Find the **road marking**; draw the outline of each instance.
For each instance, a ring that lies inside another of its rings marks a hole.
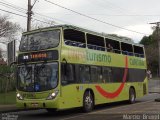
[[[128,105],[122,106],[120,106],[116,107],[103,110],[99,110],[94,112],[86,113],[84,113],[80,115],[78,115],[71,117],[60,119],[61,120],[67,120],[79,117],[86,116],[91,114],[95,114],[96,112],[96,114],[102,112],[109,110],[120,108],[126,107],[129,106],[133,106],[134,105],[146,103],[153,102],[153,100],[149,100],[151,101],[142,102]],[[134,112],[134,111],[133,110],[133,112]],[[137,112],[137,111],[136,110],[136,112]]]
[[[142,102],[133,104],[126,105],[124,106],[120,106],[116,107],[103,110],[99,110],[94,112],[88,113],[91,114],[103,112],[109,110],[111,110],[119,108],[123,108],[129,106],[133,106],[139,104],[151,102],[153,102],[153,100],[149,100],[151,101]]]
[[[125,111],[120,112],[114,112],[116,113],[110,112],[107,111],[107,113],[105,112],[99,113],[97,114],[102,114],[100,115],[105,114],[106,115],[107,114],[111,115],[110,114],[116,115],[114,114],[127,114],[139,113],[143,113],[143,111],[137,111],[139,110],[135,111],[130,111],[126,112],[126,110],[125,113],[124,112]]]
[[[160,94],[160,92],[155,91],[151,91],[153,92],[150,92],[150,94]]]
[[[148,95],[159,94],[157,93],[148,93]]]

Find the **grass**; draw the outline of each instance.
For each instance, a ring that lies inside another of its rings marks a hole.
[[[9,92],[5,94],[6,93],[0,93],[0,105],[14,104],[16,103],[16,92],[14,91],[10,92]]]

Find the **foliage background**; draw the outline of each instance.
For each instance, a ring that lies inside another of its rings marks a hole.
[[[148,36],[144,36],[140,42],[140,44],[143,44],[145,48],[146,55],[147,61],[147,66],[150,71],[151,69],[151,71],[153,75],[153,76],[157,77],[158,75],[158,53],[159,55],[158,50],[158,43],[159,35],[157,33],[157,29],[155,29],[152,34]]]
[[[10,68],[12,67],[5,65],[0,65],[0,93],[4,92],[15,91],[16,87],[16,83],[15,72],[14,74],[15,67]]]

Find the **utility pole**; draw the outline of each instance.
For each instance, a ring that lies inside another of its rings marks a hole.
[[[33,13],[32,10],[33,7],[37,1],[37,0],[34,1],[33,5],[31,5],[31,0],[28,0],[28,6],[27,19],[27,32],[31,30],[31,21],[32,17],[31,19]]]
[[[158,47],[158,51],[159,49],[158,54],[159,58],[158,61],[159,65],[158,63],[159,67],[158,71],[158,75],[160,78],[160,35],[159,31],[160,27],[160,22],[156,22],[152,23],[149,24],[155,24],[156,26],[157,37]]]
[[[31,4],[31,0],[28,0],[28,9],[27,16],[28,14],[27,21],[27,32],[31,30],[31,19],[32,13],[31,8],[32,8]]]

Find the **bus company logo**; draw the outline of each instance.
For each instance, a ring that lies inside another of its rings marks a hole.
[[[145,65],[144,61],[140,59],[131,58],[129,59],[130,65],[139,66],[144,66]]]
[[[110,63],[111,61],[111,56],[110,55],[102,54],[93,53],[87,52],[87,56],[86,54],[87,58],[87,60],[91,61],[104,62]]]
[[[111,56],[109,55],[97,53],[90,52],[86,51],[88,52],[80,51],[78,51],[74,50],[76,51],[70,50],[68,50],[68,58],[74,60],[78,60],[85,61],[85,60],[89,61],[104,62],[111,63]]]
[[[75,49],[75,51],[71,50],[68,50],[68,57],[69,59],[78,60],[85,60],[85,56],[86,56],[85,52],[80,51],[76,51]]]
[[[101,87],[102,86],[97,85],[95,86],[97,90],[103,97],[112,99],[116,97],[120,94],[124,87],[125,82],[126,82],[128,71],[128,58],[126,55],[125,60],[125,68],[123,76],[123,81],[117,89],[113,92],[108,92]]]

